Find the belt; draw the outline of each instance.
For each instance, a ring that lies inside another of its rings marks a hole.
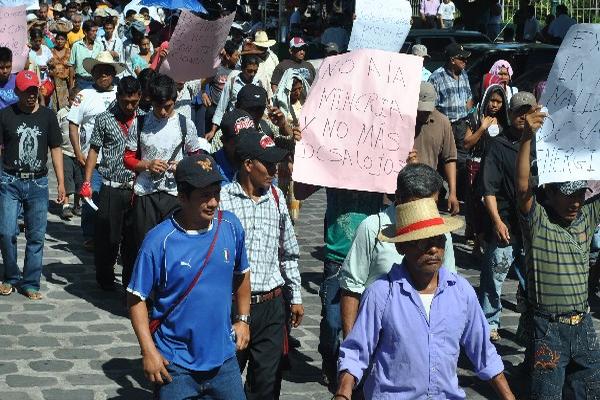
[[[117,182],[108,180],[103,178],[102,181],[103,185],[113,188],[121,189],[125,189],[129,190],[133,188],[133,183],[132,181],[128,182]]]
[[[22,172],[16,171],[4,170],[4,172],[19,179],[29,180],[30,179],[38,179],[46,176],[46,172]]]
[[[252,294],[251,297],[251,305],[253,305],[263,303],[274,299],[281,296],[283,292],[280,286],[268,292],[257,294]]]
[[[588,312],[581,313],[579,312],[575,312],[563,314],[553,314],[537,311],[533,313],[543,318],[547,318],[550,322],[557,322],[562,324],[574,326],[580,324],[588,313]]]

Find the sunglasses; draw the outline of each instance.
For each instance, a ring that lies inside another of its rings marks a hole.
[[[445,234],[436,236],[424,239],[412,241],[409,242],[411,246],[414,246],[423,252],[428,250],[434,247],[441,249],[445,248],[446,242],[447,240]]]

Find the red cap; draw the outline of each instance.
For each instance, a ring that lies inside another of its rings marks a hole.
[[[16,76],[15,86],[19,91],[23,92],[32,87],[39,87],[40,83],[37,74],[28,70],[24,70],[19,72]]]
[[[305,41],[302,38],[298,37],[293,37],[290,41],[290,48],[301,48],[307,45]]]

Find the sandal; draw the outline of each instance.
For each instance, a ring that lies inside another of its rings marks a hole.
[[[7,283],[3,283],[1,284],[0,285],[0,295],[6,296],[10,295],[14,291],[14,287],[11,284]]]
[[[23,290],[23,293],[28,299],[33,300],[41,300],[43,297],[39,291],[37,290],[28,288]]]

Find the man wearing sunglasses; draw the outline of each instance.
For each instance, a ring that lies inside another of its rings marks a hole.
[[[394,265],[389,273],[382,276],[366,289],[355,325],[340,347],[339,368],[339,387],[333,399],[350,400],[353,389],[363,376],[368,368],[373,367],[365,380],[364,389],[365,398],[421,399],[426,398],[442,398],[465,399],[465,393],[458,385],[457,364],[461,346],[472,363],[478,377],[489,382],[502,400],[515,399],[503,374],[503,362],[489,338],[489,329],[474,290],[467,280],[448,270],[443,264],[446,234],[461,227],[462,220],[452,217],[441,217],[434,199],[429,197],[397,205],[396,210],[396,224],[384,228],[378,235],[379,240],[395,244],[396,250],[404,256],[402,263]]]

